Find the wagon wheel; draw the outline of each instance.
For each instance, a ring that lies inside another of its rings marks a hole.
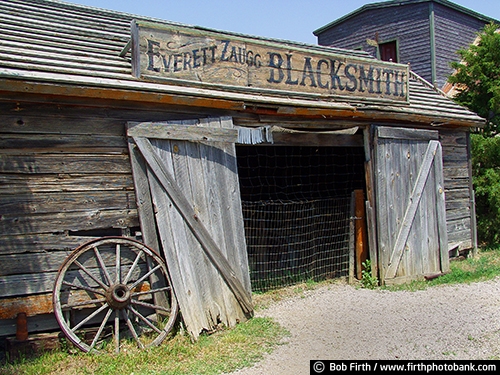
[[[115,352],[119,352],[124,339],[134,340],[140,349],[159,345],[166,337],[174,325],[178,310],[177,301],[172,290],[165,263],[152,249],[137,241],[121,237],[104,237],[87,243],[79,247],[67,257],[61,266],[56,279],[53,294],[54,313],[63,332],[74,344],[84,352],[95,351],[113,336]]]

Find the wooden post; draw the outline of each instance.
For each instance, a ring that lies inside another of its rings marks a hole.
[[[367,232],[365,212],[364,202],[365,202],[364,194],[363,190],[354,190],[355,198],[355,242],[356,264],[356,275],[357,279],[362,279],[362,264],[368,257],[368,249]]]
[[[354,281],[355,267],[355,244],[356,240],[355,223],[356,219],[355,214],[356,210],[355,209],[355,193],[354,190],[351,194],[350,210],[349,231],[349,266],[348,283],[352,285]]]

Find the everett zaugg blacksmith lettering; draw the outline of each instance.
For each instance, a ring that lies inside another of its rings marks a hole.
[[[357,91],[398,96],[405,96],[405,88],[407,75],[406,71],[377,68],[370,65],[352,64],[345,64],[344,62],[333,59],[327,59],[321,58],[316,61],[311,57],[304,57],[302,68],[294,71],[292,60],[293,54],[286,54],[286,64],[281,54],[273,52],[268,52],[269,57],[269,61],[267,65],[269,68],[269,75],[268,82],[278,84],[318,87],[322,89],[341,92],[345,90],[349,92]]]
[[[179,51],[179,49],[173,50],[169,49],[169,42],[163,43],[155,40],[147,39],[147,43],[148,47],[146,53],[148,57],[148,65],[147,70],[158,72],[170,73],[201,68],[220,62],[227,62],[237,64],[244,64],[258,68],[262,65],[260,54],[255,53],[244,46],[237,46],[233,44],[228,40],[222,40],[219,45],[213,45],[205,46],[194,49],[190,49]]]
[[[134,70],[136,76],[145,79],[166,80],[172,83],[180,83],[212,87],[217,86],[228,89],[239,90],[245,89],[288,93],[292,92],[302,95],[343,96],[367,98],[402,102],[407,100],[408,70],[407,66],[363,58],[346,57],[331,53],[326,49],[314,49],[300,48],[286,44],[233,36],[179,27],[168,27],[156,28],[149,24],[146,26],[136,25],[134,54],[138,56],[132,60],[136,63]]]

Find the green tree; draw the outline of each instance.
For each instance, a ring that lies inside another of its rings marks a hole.
[[[487,120],[485,127],[471,137],[471,146],[473,181],[476,197],[476,211],[478,239],[482,244],[493,245],[500,244],[500,34],[497,30],[499,26],[492,23],[485,26],[478,36],[478,42],[458,51],[462,61],[450,63],[456,73],[447,80],[454,85],[458,92],[454,99],[458,103],[463,105]]]
[[[495,245],[500,244],[500,137],[486,137],[481,134],[471,134],[471,141],[472,166],[473,174],[473,183],[475,192],[476,210],[478,240],[483,244],[490,245]]]
[[[449,77],[448,81],[456,86],[458,93],[455,97],[455,101],[465,106],[487,120],[486,125],[482,131],[485,136],[497,135],[500,131],[500,33],[496,30],[500,27],[493,23],[485,26],[479,34],[479,39],[477,44],[472,44],[468,48],[460,49],[457,53],[461,56],[462,62],[452,62],[450,66],[456,70],[455,74]]]

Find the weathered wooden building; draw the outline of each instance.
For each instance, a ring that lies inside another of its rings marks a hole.
[[[115,324],[120,324],[119,312],[131,301],[129,294],[138,295],[137,306],[158,306],[139,301],[149,293],[143,284],[151,272],[139,279],[133,274],[146,267],[143,256],[153,263],[159,260],[143,247],[133,253],[113,239],[110,256],[100,243],[81,248],[78,254],[88,253],[89,265],[68,256],[81,244],[105,236],[139,237],[166,261],[183,320],[193,337],[220,324],[234,325],[252,314],[250,290],[262,274],[277,274],[272,268],[284,263],[299,269],[321,269],[321,277],[346,276],[354,271],[352,224],[363,215],[368,223],[366,237],[375,275],[385,284],[448,271],[449,252],[472,249],[475,245],[474,207],[469,154],[469,129],[483,124],[483,119],[452,102],[404,65],[379,61],[362,52],[247,36],[49,0],[7,0],[0,2],[0,136],[0,336],[14,335],[18,313],[26,313],[29,333],[58,329],[53,312],[52,293],[61,318],[71,306],[79,310],[108,302],[116,311]],[[103,294],[92,284],[111,287],[104,297],[70,302],[64,299],[75,289],[95,295]],[[355,213],[351,198],[355,190],[362,193]],[[101,322],[113,317],[103,304]],[[330,239],[340,237],[343,245],[337,248]],[[147,288],[167,290],[151,281]],[[288,269],[278,276],[293,276]]]
[[[382,60],[410,64],[412,70],[441,89],[453,71],[448,62],[459,61],[458,50],[472,44],[478,33],[487,23],[494,22],[500,25],[500,21],[476,12],[447,0],[396,0],[368,4],[314,31],[320,45],[363,50]]]

